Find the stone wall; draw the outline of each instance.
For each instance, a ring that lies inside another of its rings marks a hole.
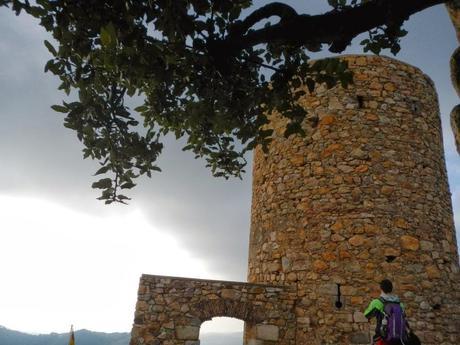
[[[460,47],[458,47],[452,55],[450,62],[451,74],[451,78],[453,85],[459,96],[460,96]],[[458,42],[460,43],[460,0],[452,0],[446,4],[447,9],[453,24],[456,31],[457,37]],[[460,154],[460,105],[456,105],[451,112],[450,119],[451,117],[451,125],[458,153]]]
[[[460,42],[460,1],[458,0],[452,0],[447,3],[446,4],[447,9],[456,32],[458,41]]]
[[[273,115],[271,125],[275,130],[274,139],[267,156],[258,148],[255,153],[253,176],[253,195],[248,282],[297,286],[298,292],[296,315],[298,319],[297,344],[347,344],[368,341],[368,325],[361,312],[375,292],[374,288],[382,278],[390,278],[407,306],[409,320],[424,344],[457,344],[460,328],[460,279],[452,209],[444,159],[437,96],[431,81],[418,69],[390,58],[371,56],[345,56],[354,74],[354,85],[346,89],[338,87],[329,90],[321,86],[302,100],[303,105],[318,123],[316,127],[305,126],[307,137],[282,137],[286,122],[278,116]],[[339,284],[342,304],[340,308],[336,306]]]
[[[295,325],[294,306],[297,296],[295,287],[288,287],[209,280],[143,275],[140,281],[135,317],[130,345],[198,345],[200,325],[204,322],[218,316],[232,317],[245,321],[245,343],[249,345],[295,345]]]

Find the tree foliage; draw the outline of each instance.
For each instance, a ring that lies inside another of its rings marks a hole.
[[[268,123],[267,114],[276,110],[288,119],[285,136],[303,132],[301,124],[307,113],[295,102],[306,93],[299,87],[305,85],[311,92],[317,83],[324,83],[330,88],[339,83],[345,87],[353,80],[345,62],[332,58],[311,63],[308,54],[325,49],[335,52],[342,52],[358,34],[368,32],[369,37],[361,42],[363,49],[377,54],[386,47],[396,54],[399,50],[399,39],[407,33],[402,28],[404,21],[412,14],[445,1],[435,0],[327,0],[332,10],[322,15],[299,14],[291,7],[277,1],[255,9],[250,0],[37,0],[32,4],[25,0],[0,0],[0,6],[9,7],[18,14],[24,11],[40,20],[40,25],[51,33],[58,45],[44,41],[53,57],[44,68],[61,79],[60,88],[68,94],[73,90],[78,94],[78,100],[51,106],[56,111],[65,114],[64,125],[75,131],[84,146],[83,155],[99,161],[101,166],[95,174],[103,177],[91,185],[101,191],[100,199],[108,203],[129,199],[119,191],[132,188],[136,177],[159,170],[156,161],[163,147],[160,139],[171,131],[178,138],[185,137],[188,144],[182,149],[192,151],[196,157],[204,157],[214,176],[241,176],[246,162],[243,155],[257,145],[266,148],[272,133],[263,126]],[[128,96],[135,96],[140,103],[133,111],[124,104]]]

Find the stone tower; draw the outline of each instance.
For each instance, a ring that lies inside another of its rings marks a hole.
[[[460,339],[460,285],[458,260],[452,209],[444,158],[438,102],[432,81],[418,69],[390,58],[371,56],[347,56],[346,60],[354,74],[354,85],[346,89],[336,87],[329,90],[322,86],[304,99],[302,103],[317,123],[315,128],[306,127],[309,131],[307,138],[284,138],[285,121],[274,115],[271,125],[276,132],[268,156],[256,149],[253,172],[253,193],[248,282],[296,285],[298,296],[296,307],[297,325],[296,344],[336,344],[367,343],[368,324],[361,313],[373,292],[371,288],[384,278],[390,278],[407,306],[410,321],[424,344],[456,344]]]
[[[200,323],[217,316],[228,316],[245,320],[245,345],[332,345],[369,344],[373,329],[361,313],[371,298],[375,296],[377,283],[384,278],[390,278],[395,284],[395,291],[404,300],[410,324],[425,345],[456,345],[460,339],[460,273],[451,202],[446,173],[436,92],[430,79],[418,69],[390,58],[371,56],[346,56],[349,66],[354,74],[354,84],[345,90],[338,86],[329,90],[321,86],[302,100],[302,105],[308,110],[309,118],[305,125],[308,134],[306,138],[292,137],[284,139],[285,120],[274,114],[271,119],[274,136],[268,155],[257,149],[254,158],[252,215],[250,237],[248,283],[229,282],[145,275],[141,278],[130,345],[199,345]]]

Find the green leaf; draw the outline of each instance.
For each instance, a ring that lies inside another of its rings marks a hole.
[[[137,185],[131,182],[128,182],[123,184],[119,187],[122,189],[130,189],[134,187],[135,186]]]
[[[140,105],[142,106],[139,106],[133,109],[137,112],[144,112],[148,110],[149,109],[148,106],[144,105]]]
[[[112,168],[109,166],[106,166],[102,167],[96,171],[95,175],[103,174],[110,170]]]
[[[116,30],[112,22],[109,23],[109,24],[104,27],[101,27],[100,37],[102,45],[106,47],[111,47],[115,45],[117,40]]]
[[[49,41],[45,40],[44,39],[44,43],[47,48],[49,51],[53,56],[57,56],[58,54],[56,50]]]
[[[182,151],[186,151],[191,150],[195,147],[193,144],[191,144],[184,146],[182,149]]]
[[[46,72],[51,69],[54,65],[54,60],[52,59],[48,61],[47,62],[44,68],[44,72]]]
[[[57,112],[64,113],[66,113],[70,110],[67,107],[59,105],[52,105],[51,108]]]
[[[103,179],[98,180],[100,181],[95,182],[92,184],[92,188],[103,189],[111,188],[112,186],[112,179],[110,178],[105,178]]]

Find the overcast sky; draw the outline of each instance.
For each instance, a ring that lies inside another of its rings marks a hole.
[[[96,163],[82,159],[81,146],[73,132],[63,127],[61,115],[51,110],[50,105],[60,103],[64,95],[57,91],[58,82],[54,76],[43,72],[43,67],[50,56],[43,44],[43,39],[49,39],[47,33],[26,15],[15,17],[11,11],[1,8],[0,16],[0,325],[28,332],[66,332],[72,322],[79,329],[84,328],[101,331],[130,331],[133,318],[139,276],[144,273],[244,281],[246,277],[251,188],[250,172],[243,181],[213,179],[203,161],[195,160],[191,154],[181,152],[181,144],[169,139],[159,163],[163,171],[150,179],[142,179],[131,195],[133,199],[128,206],[106,206],[96,200],[98,193],[90,188]],[[443,6],[438,6],[413,17],[406,26],[410,33],[402,42],[403,49],[397,58],[419,67],[434,80],[440,99],[448,171],[458,229],[460,220],[460,159],[455,150],[449,123],[449,113],[458,100],[449,78],[449,57],[457,46],[454,31]],[[325,0],[299,1],[287,1],[302,12],[318,13],[326,9]],[[359,52],[359,47],[353,46],[348,53]]]

